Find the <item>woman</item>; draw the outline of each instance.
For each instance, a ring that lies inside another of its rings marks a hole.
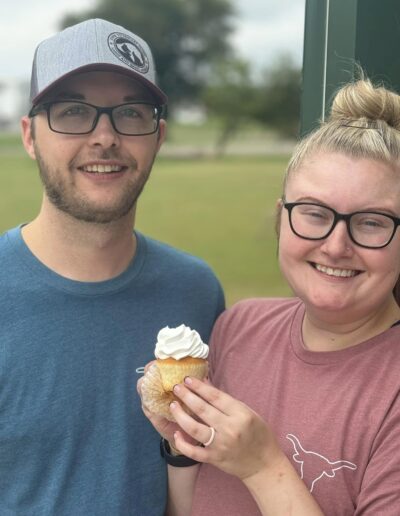
[[[176,396],[193,411],[194,418],[185,413],[177,401],[170,406],[178,427],[147,413],[152,422],[175,452],[203,463],[185,468],[169,466],[170,492],[169,515],[249,516],[254,515],[400,515],[400,325],[400,310],[393,293],[400,274],[400,148],[400,98],[384,88],[376,88],[366,79],[341,88],[334,101],[330,118],[298,145],[287,169],[283,195],[278,204],[280,267],[296,297],[288,299],[254,299],[240,302],[219,317],[211,338],[210,377],[212,385],[190,378],[174,389]]]

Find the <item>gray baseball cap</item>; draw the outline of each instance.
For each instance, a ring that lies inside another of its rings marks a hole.
[[[73,74],[92,70],[113,71],[131,76],[149,89],[161,104],[166,104],[168,96],[156,85],[156,72],[153,57],[149,46],[143,39],[122,27],[101,19],[90,19],[65,29],[40,43],[35,52],[32,69],[30,99],[32,105],[37,104],[46,93],[53,87],[68,76]]]

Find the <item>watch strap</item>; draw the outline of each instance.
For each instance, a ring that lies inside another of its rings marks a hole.
[[[168,440],[161,438],[160,445],[160,450],[161,456],[165,459],[166,463],[172,466],[177,467],[187,467],[192,466],[199,463],[199,462],[184,455],[172,455],[171,450]]]

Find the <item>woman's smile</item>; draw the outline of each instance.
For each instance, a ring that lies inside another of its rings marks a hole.
[[[351,278],[358,275],[363,271],[346,268],[340,268],[319,264],[320,263],[309,262],[312,267],[318,271],[328,276],[332,276],[340,278]]]

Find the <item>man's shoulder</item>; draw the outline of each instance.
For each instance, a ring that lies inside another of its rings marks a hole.
[[[4,232],[0,233],[0,253],[5,254],[3,253],[7,253],[11,251],[13,246],[13,242],[17,240],[19,238],[20,232],[20,227],[17,227],[10,229],[4,231]]]
[[[147,254],[150,259],[156,259],[160,268],[164,265],[174,265],[174,268],[178,267],[183,268],[181,271],[186,270],[192,270],[198,272],[202,271],[214,274],[211,268],[204,259],[177,248],[169,244],[157,240],[148,236],[141,235],[145,242]]]
[[[216,318],[224,309],[225,303],[222,286],[216,275],[209,265],[202,259],[172,246],[143,235],[139,235],[139,244],[142,245],[144,260],[142,279],[157,290],[158,299],[163,302],[168,298],[169,305],[174,300],[179,299],[179,303],[189,307],[196,312],[196,317],[206,318],[214,322]],[[204,333],[207,340],[210,328]]]

